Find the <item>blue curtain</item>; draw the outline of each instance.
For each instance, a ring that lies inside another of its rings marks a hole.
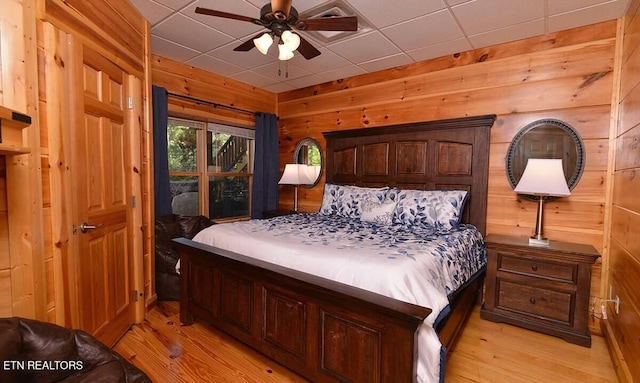
[[[253,180],[251,218],[263,218],[263,211],[276,210],[278,207],[278,197],[279,189],[278,185],[279,177],[279,152],[277,124],[277,115],[266,113],[256,113],[255,138],[255,152]]]
[[[171,196],[169,179],[168,156],[167,128],[168,118],[168,97],[166,89],[162,87],[152,86],[153,119],[154,170],[155,206],[155,214],[157,218],[172,213],[171,204]]]

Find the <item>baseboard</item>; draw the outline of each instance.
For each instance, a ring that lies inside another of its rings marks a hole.
[[[602,331],[604,335],[612,362],[617,376],[620,383],[634,383],[633,377],[627,365],[621,350],[614,335],[614,333],[608,320],[602,320],[601,323]]]
[[[146,302],[146,310],[147,312],[154,308],[157,304],[158,302],[158,298],[157,294],[154,293],[154,294],[147,298]]]

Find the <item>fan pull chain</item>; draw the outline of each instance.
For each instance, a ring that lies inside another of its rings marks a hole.
[[[278,64],[278,76],[280,77],[282,74],[281,65],[282,61],[279,61]],[[288,78],[288,61],[285,61],[285,78]]]

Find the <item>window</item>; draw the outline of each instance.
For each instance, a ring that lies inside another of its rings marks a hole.
[[[218,124],[170,118],[168,125],[168,143],[170,179],[173,213],[187,215],[205,214],[212,219],[236,219],[250,216],[250,207],[253,163],[252,159],[254,130]]]

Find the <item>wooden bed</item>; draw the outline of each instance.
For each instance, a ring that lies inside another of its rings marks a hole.
[[[416,381],[417,329],[431,310],[318,277],[180,238],[175,241],[181,257],[181,322],[189,326],[196,318],[204,320],[314,382],[411,382]],[[463,189],[470,191],[462,221],[475,225],[484,236],[485,230],[490,129],[496,115],[481,116],[375,128],[323,133],[326,139],[326,182],[364,186],[385,186],[414,189]],[[437,330],[442,343],[448,351],[482,291],[481,275],[461,291],[457,292],[449,315],[438,324]]]

